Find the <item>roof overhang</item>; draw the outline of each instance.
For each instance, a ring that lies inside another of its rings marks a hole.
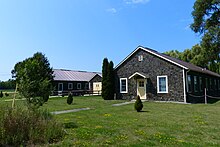
[[[145,75],[145,74],[137,72],[136,72],[130,76],[129,79],[131,79],[131,78],[139,76],[145,79],[150,77]]]

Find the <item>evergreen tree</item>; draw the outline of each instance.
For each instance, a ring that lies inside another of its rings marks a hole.
[[[110,61],[108,65],[107,76],[107,89],[106,87],[107,95],[107,99],[109,100],[113,100],[114,98],[114,71],[113,67],[114,65],[112,61]]]
[[[114,71],[113,67],[114,65],[112,61],[108,62],[108,60],[106,57],[103,61],[102,72],[102,96],[104,100],[110,100],[114,99]]]

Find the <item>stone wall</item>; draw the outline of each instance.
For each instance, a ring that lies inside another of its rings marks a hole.
[[[133,74],[136,72],[144,73],[145,75],[149,76],[146,87],[147,97],[148,100],[171,101],[178,101],[182,102],[184,101],[183,78],[183,69],[169,62],[162,59],[143,50],[139,49],[139,50],[134,53],[134,54],[115,70],[116,95],[117,99],[132,99],[136,97],[137,95],[137,87],[136,80],[132,78],[133,79],[128,79],[128,93],[124,94],[120,94],[120,78],[128,78]],[[162,94],[158,94],[157,91],[157,76],[162,76],[165,75],[168,77],[168,93]],[[138,57],[139,55],[143,55],[143,61],[138,61]]]

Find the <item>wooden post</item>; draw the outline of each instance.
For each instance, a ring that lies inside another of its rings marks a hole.
[[[207,98],[206,91],[206,87],[205,89],[205,104],[207,104]]]
[[[14,97],[12,103],[12,108],[16,107],[15,106],[15,100],[17,91],[17,87],[18,87],[16,83],[15,93],[14,91]]]

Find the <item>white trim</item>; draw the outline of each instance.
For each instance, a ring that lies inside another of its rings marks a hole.
[[[167,75],[162,75],[164,76],[157,76],[157,93],[168,93],[168,79]],[[164,78],[165,76],[166,80],[166,91],[161,91],[163,92],[159,91],[159,78]]]
[[[114,68],[116,69],[122,64],[136,52],[140,49],[141,49],[156,56],[161,58],[178,66],[185,69],[189,69],[188,68],[184,66],[169,59],[164,57],[149,50],[143,47],[140,46],[138,47],[130,54],[121,62]]]
[[[186,103],[186,77],[185,79],[186,75],[185,77],[185,72],[183,68],[183,83],[184,97],[184,103]],[[188,80],[188,79],[187,78],[187,80]]]
[[[136,75],[138,75],[146,79],[147,77],[144,75],[137,72],[135,72],[135,73],[131,75],[128,79],[130,79]]]
[[[77,83],[77,89],[80,90],[81,90],[81,83]]]
[[[128,93],[128,82],[127,78],[120,78],[120,88],[120,93]],[[126,91],[122,91],[121,84],[122,82],[121,81],[124,80],[126,81]]]
[[[68,83],[68,90],[73,89],[73,83]],[[71,85],[71,86],[70,87],[70,85]]]

